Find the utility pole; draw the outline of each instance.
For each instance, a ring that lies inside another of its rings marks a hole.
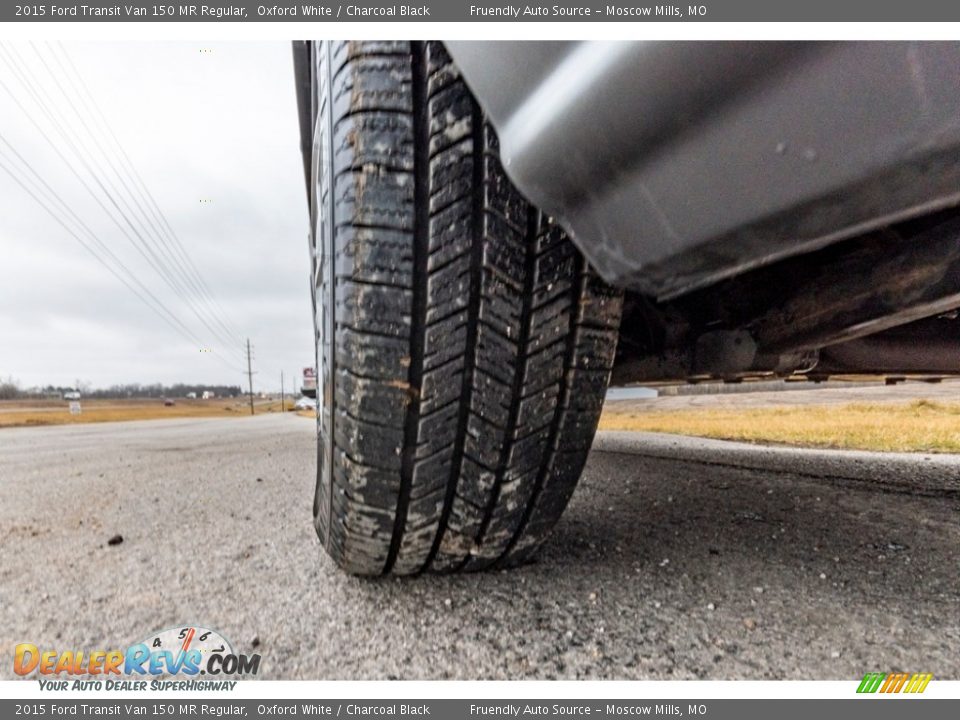
[[[284,374],[282,370],[281,371],[280,385],[281,391],[281,413],[285,412],[284,386]]]
[[[254,405],[252,381],[251,352],[251,348],[249,339],[248,337],[246,345],[247,351],[247,356],[249,392],[250,414],[254,415]]]

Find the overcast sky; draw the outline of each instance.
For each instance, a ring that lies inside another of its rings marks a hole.
[[[307,247],[308,218],[301,164],[291,54],[289,43],[77,43],[64,46],[97,100],[112,129],[222,309],[243,336],[249,336],[255,347],[255,388],[278,388],[281,368],[290,376],[313,362]],[[120,156],[100,154],[93,138],[110,151],[103,121],[84,111],[89,131],[75,115],[64,93],[80,86],[63,70],[69,66],[58,45],[3,43],[13,57],[0,52],[0,121],[1,133],[128,268],[196,335],[196,340],[179,335],[51,218],[6,172],[0,171],[0,379],[11,375],[23,385],[72,385],[78,378],[97,387],[124,382],[245,383],[239,337],[222,341],[207,329],[156,273],[43,137],[45,131],[117,218],[121,217],[74,156],[69,145],[89,148],[104,170],[96,172],[107,187],[111,181],[134,209],[105,158],[121,168]],[[47,102],[72,138],[64,141],[33,99],[32,90]],[[20,61],[27,70],[31,91],[23,86],[7,63]],[[158,253],[166,253],[145,222],[138,230]],[[0,163],[12,166],[10,150],[0,141]],[[18,107],[11,94],[24,104],[31,116]],[[72,95],[75,107],[89,110]]]

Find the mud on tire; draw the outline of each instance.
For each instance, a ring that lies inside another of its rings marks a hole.
[[[318,363],[318,477],[314,507],[316,529],[327,552],[348,572],[366,575],[468,570],[518,563],[531,555],[563,512],[579,477],[595,431],[615,351],[622,298],[592,273],[562,230],[525,201],[505,176],[498,158],[497,138],[440,43],[357,42],[317,44],[314,49],[317,107],[312,182],[315,217],[315,311]]]

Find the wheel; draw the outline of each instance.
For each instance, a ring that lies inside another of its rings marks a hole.
[[[440,43],[357,42],[317,44],[314,51],[317,112],[313,157],[315,321],[318,369],[318,474],[314,507],[315,526],[324,547],[342,569],[364,575],[470,570],[514,564],[530,556],[562,513],[580,474],[595,431],[615,351],[622,297],[593,274],[561,229],[528,204],[505,177],[497,155],[497,138]]]

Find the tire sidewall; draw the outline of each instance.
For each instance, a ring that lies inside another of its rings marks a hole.
[[[317,480],[313,511],[315,524],[322,543],[326,546],[329,539],[329,529],[332,480],[332,445],[334,408],[333,333],[333,314],[335,310],[333,267],[334,257],[334,224],[332,214],[333,179],[332,174],[332,129],[330,79],[331,48],[328,42],[318,42],[316,46],[318,109],[314,134],[311,187],[311,201],[314,211],[314,275],[311,282],[314,295],[314,311],[313,316],[317,386],[316,405],[317,431]]]

